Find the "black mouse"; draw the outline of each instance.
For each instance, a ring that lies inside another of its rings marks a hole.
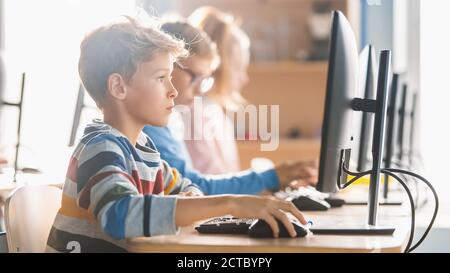
[[[248,233],[250,237],[257,238],[273,238],[273,232],[269,225],[268,225],[266,221],[259,219],[252,223],[252,224],[249,228]],[[291,222],[293,225],[296,231],[297,235],[297,237],[304,237],[307,235],[307,231],[301,225],[296,222],[291,220]],[[279,233],[279,237],[282,238],[291,238],[287,230],[282,222],[278,220],[276,220],[278,224],[280,232]]]
[[[331,207],[333,208],[338,207],[342,207],[346,203],[344,199],[339,198],[335,197],[327,197],[329,198],[325,198],[325,201],[330,204]]]
[[[301,211],[325,211],[327,210],[331,207],[329,203],[328,203],[324,200],[312,196],[302,195],[292,199],[291,202]]]

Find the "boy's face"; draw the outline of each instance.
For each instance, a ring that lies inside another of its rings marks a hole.
[[[192,103],[195,96],[199,96],[203,95],[201,88],[201,84],[204,79],[210,76],[213,72],[212,66],[212,62],[210,59],[197,56],[192,56],[188,58],[179,62],[182,67],[175,65],[173,73],[173,83],[179,94],[175,101],[177,105],[188,105]]]
[[[127,109],[134,119],[143,124],[147,124],[155,126],[166,126],[170,115],[174,106],[174,99],[178,94],[171,82],[171,74],[173,70],[173,59],[169,53],[158,53],[150,61],[139,64],[135,73],[126,85],[127,91],[127,95],[124,103]]]

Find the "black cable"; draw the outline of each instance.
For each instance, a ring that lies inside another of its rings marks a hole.
[[[420,200],[420,188],[418,183],[415,177],[413,177],[415,183],[416,191],[415,206],[416,210],[419,209],[428,203],[428,197],[426,193],[424,199],[421,203]],[[394,164],[396,168],[401,168],[403,167],[401,163],[397,162],[393,162],[393,166]],[[401,178],[402,176],[408,183],[408,179],[407,179],[405,174],[401,174]],[[421,165],[423,168],[423,161]],[[410,168],[407,169],[411,169],[411,166]]]
[[[412,243],[414,238],[415,226],[415,206],[412,194],[411,193],[405,182],[398,176],[391,172],[386,170],[381,170],[381,173],[387,174],[387,175],[392,177],[395,179],[402,185],[406,192],[408,196],[410,202],[411,208],[411,225],[409,238],[408,243],[405,249],[405,253],[409,253],[411,248]]]
[[[436,218],[438,212],[439,206],[439,199],[437,194],[434,188],[431,183],[421,176],[412,172],[398,169],[387,168],[380,171],[389,175],[395,178],[404,188],[407,193],[410,200],[411,208],[412,220],[411,227],[410,242],[408,242],[407,248],[404,250],[407,252],[411,252],[415,250],[425,239],[432,227]],[[432,219],[426,230],[422,236],[419,240],[413,247],[409,248],[411,244],[414,235],[415,217],[415,211],[416,207],[414,203],[412,195],[410,191],[405,182],[396,175],[394,173],[411,176],[425,183],[431,190],[434,196],[435,200],[435,208]],[[342,168],[344,172],[355,177],[351,180],[342,186],[338,181],[338,186],[340,189],[344,189],[352,184],[362,177],[367,175],[371,173],[371,171],[367,171],[358,173],[350,171],[346,168],[345,164],[342,164]]]
[[[415,198],[414,207],[416,211],[419,207],[420,192],[418,183],[414,177],[412,182],[405,174],[399,174],[399,176],[405,181],[407,185],[411,185],[414,184],[414,189],[416,194],[414,200]]]
[[[416,198],[415,206],[416,210],[419,209],[428,203],[428,196],[427,194],[423,195],[425,196],[423,201],[421,203],[420,200],[420,188],[417,181],[415,177],[413,177],[414,181],[416,184]],[[424,164],[422,156],[420,153],[419,153],[411,155],[418,160],[413,160],[411,161],[418,163],[416,164],[410,164],[409,168],[407,169],[418,169],[416,168],[422,169],[424,168]],[[403,162],[398,161],[394,161],[392,162],[394,166],[389,168],[402,168],[407,166],[403,166]],[[402,174],[402,176],[408,183],[407,179],[408,180],[404,174]],[[427,189],[426,187],[425,190]]]
[[[405,253],[409,253],[415,249],[422,242],[424,238],[422,238],[415,246],[411,248],[413,242],[415,230],[415,206],[414,199],[412,195],[410,190],[405,182],[398,176],[392,172],[388,169],[386,170],[382,169],[381,172],[382,173],[392,177],[398,181],[406,191],[410,203],[411,213],[411,222],[410,233],[407,245],[405,249]],[[359,173],[354,172],[350,171],[343,165],[344,172],[350,175],[355,176],[352,180],[347,183],[345,183],[350,185],[362,177],[371,173],[371,171],[367,171]]]
[[[344,163],[343,162],[342,167],[345,173],[351,175],[355,177],[343,185],[340,184],[339,179],[337,183],[339,189],[341,189],[341,190],[346,188],[361,178],[367,175],[371,174],[371,171],[360,172],[360,173],[353,172],[347,169]]]
[[[407,171],[396,169],[384,169],[387,171],[397,173],[402,173],[408,175],[409,175],[418,179],[425,183],[431,190],[434,196],[435,200],[435,208],[432,219],[429,225],[421,238],[410,250],[411,251],[415,250],[423,241],[426,237],[431,229],[433,225],[437,215],[439,207],[439,199],[437,194],[434,188],[429,181],[428,181],[423,177],[414,173]]]

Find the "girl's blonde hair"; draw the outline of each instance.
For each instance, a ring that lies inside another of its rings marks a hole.
[[[232,15],[221,11],[213,7],[205,6],[197,9],[188,17],[188,21],[193,25],[205,31],[216,44],[218,49],[219,55],[221,59],[221,64],[214,73],[215,83],[213,89],[207,95],[217,100],[222,107],[228,106],[235,107],[247,103],[238,90],[231,90],[230,82],[231,72],[231,58],[233,47],[237,45],[244,50],[249,50],[250,46],[250,41],[248,37],[240,28],[238,23]]]

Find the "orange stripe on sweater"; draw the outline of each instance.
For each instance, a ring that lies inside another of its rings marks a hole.
[[[59,211],[60,214],[68,217],[79,218],[77,219],[87,220],[90,222],[94,222],[95,218],[93,214],[87,210],[86,210],[82,208],[77,205],[76,200],[64,194],[63,193],[62,200],[62,205]]]
[[[176,169],[172,168],[173,179],[171,181],[167,187],[167,188],[164,189],[164,194],[166,195],[170,194],[172,190],[175,186],[178,179],[178,171]]]

